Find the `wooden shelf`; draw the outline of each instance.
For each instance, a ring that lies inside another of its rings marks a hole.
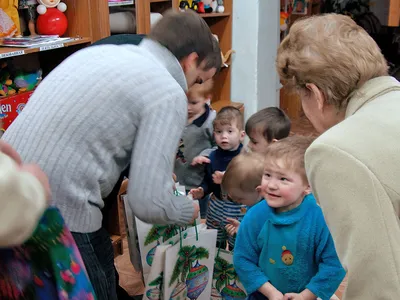
[[[150,0],[150,3],[165,2],[171,2],[171,0]]]
[[[50,44],[45,44],[41,46],[37,47],[27,48],[5,47],[0,47],[0,59],[5,58],[17,56],[24,55],[37,52],[46,51],[77,45],[82,44],[87,44],[91,43],[91,39],[89,38],[76,38],[76,39],[72,41]]]
[[[223,13],[199,13],[199,15],[203,18],[213,18],[228,17],[232,14],[231,13],[225,12]]]

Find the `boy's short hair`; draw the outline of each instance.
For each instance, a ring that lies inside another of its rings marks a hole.
[[[232,106],[226,106],[221,109],[217,114],[215,119],[213,123],[215,129],[216,126],[230,125],[234,122],[239,130],[243,130],[244,128],[244,120],[243,115],[240,111],[240,110]]]
[[[212,78],[206,81],[201,84],[196,83],[191,87],[188,90],[187,95],[188,99],[192,99],[194,97],[199,95],[202,97],[206,97],[211,96],[214,83],[213,79]]]
[[[282,160],[285,167],[301,175],[304,182],[308,182],[305,170],[304,158],[306,150],[310,146],[314,139],[313,137],[309,137],[298,135],[295,135],[288,137],[271,144],[266,149],[264,165],[266,166],[271,165],[276,165],[276,160]]]
[[[253,192],[261,183],[264,167],[264,156],[260,154],[251,152],[246,154],[246,152],[238,155],[232,159],[227,168],[222,180],[221,185],[222,189],[228,193],[233,188],[237,188],[245,192]]]
[[[275,139],[279,140],[288,137],[290,133],[291,127],[291,122],[289,118],[284,111],[276,107],[269,107],[261,110],[257,112],[250,117],[246,123],[245,130],[249,137],[253,130],[261,130],[263,135],[265,139],[268,143]]]

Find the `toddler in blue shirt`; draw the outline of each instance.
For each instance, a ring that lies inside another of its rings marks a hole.
[[[234,254],[234,263],[235,269],[248,294],[248,299],[267,299],[272,300],[279,299],[306,300],[320,298],[324,300],[329,300],[336,291],[344,277],[345,273],[337,256],[334,244],[320,208],[310,190],[304,167],[304,153],[313,140],[309,137],[292,136],[270,144],[267,148],[261,185],[258,189],[265,201],[261,201],[249,210],[241,223],[236,242]]]

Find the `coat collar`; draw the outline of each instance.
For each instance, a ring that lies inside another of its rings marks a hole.
[[[400,91],[400,84],[395,78],[388,76],[383,76],[375,78],[368,81],[360,88],[356,91],[354,95],[350,100],[347,107],[346,112],[345,118],[349,117],[355,113],[363,106],[367,103],[383,95],[392,91]]]

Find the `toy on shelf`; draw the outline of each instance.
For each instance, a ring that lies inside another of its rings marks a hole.
[[[37,17],[36,7],[38,3],[37,2],[36,0],[19,0],[19,9],[22,10],[25,22],[27,23],[28,29],[31,36],[35,36],[36,34],[36,30],[35,25]]]
[[[34,90],[36,87],[40,82],[42,78],[42,70],[38,70],[38,71],[30,73],[20,72],[16,75],[14,79],[14,83],[17,89],[18,89],[18,93],[20,93]]]
[[[197,12],[198,12],[199,6],[199,0],[192,0],[191,9]]]
[[[211,13],[213,10],[211,6],[213,0],[201,0],[199,3],[199,7],[198,12],[201,13]]]
[[[18,0],[0,0],[0,38],[5,36],[9,37],[16,36],[21,36],[20,28],[20,24],[18,10]]]
[[[217,12],[217,7],[218,5],[217,0],[212,0],[211,7],[212,8],[212,12],[215,12],[213,13]]]
[[[182,12],[183,11],[190,9],[191,7],[190,3],[186,0],[181,0],[179,4],[179,8]]]
[[[39,6],[38,4],[37,11],[39,15],[37,19],[37,29],[40,34],[47,35],[57,35],[61,36],[65,33],[67,29],[68,23],[67,19],[64,13],[67,8],[66,4],[58,0],[38,0]]]
[[[34,90],[40,82],[42,78],[42,72],[40,69],[32,72],[14,71],[12,73],[7,62],[3,62],[0,67],[0,98],[2,98],[25,92]],[[17,74],[14,76],[11,74]]]
[[[9,70],[8,65],[5,61],[1,64],[0,71],[0,88],[1,86],[0,93],[0,98],[16,94],[16,91],[15,86],[12,79],[11,80],[11,75]]]
[[[220,13],[224,13],[225,9],[223,0],[217,0],[217,12]]]
[[[284,12],[280,12],[280,30],[282,31],[286,31],[288,27],[287,22],[289,15],[288,13]]]
[[[236,52],[232,49],[229,49],[224,55],[221,49],[221,56],[222,64],[221,66],[222,68],[229,67],[230,63],[230,58],[233,53],[235,53]],[[216,38],[216,39],[219,43],[219,39],[217,35],[215,34],[212,35]]]

